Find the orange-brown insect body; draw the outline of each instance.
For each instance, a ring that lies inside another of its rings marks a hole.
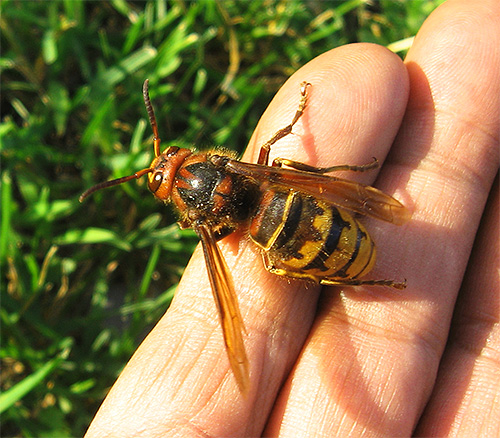
[[[205,224],[211,228],[217,240],[226,236],[246,222],[254,212],[258,202],[260,194],[259,186],[252,178],[227,171],[223,166],[215,164],[211,159],[213,155],[218,159],[219,155],[204,153],[193,153],[189,150],[175,147],[170,147],[152,162],[153,171],[149,175],[149,188],[157,198],[163,201],[172,200],[182,216],[181,225],[186,228],[191,227],[196,228],[196,224]]]
[[[379,285],[403,288],[406,284],[387,280],[367,280],[361,279],[374,267],[376,250],[374,243],[365,228],[349,211],[363,214],[399,225],[409,218],[408,211],[395,199],[372,187],[324,174],[340,170],[363,171],[377,168],[377,162],[361,166],[338,166],[319,168],[290,160],[278,158],[268,167],[269,147],[291,132],[294,125],[300,118],[306,106],[308,83],[302,83],[299,106],[291,123],[278,131],[261,149],[257,164],[244,163],[221,151],[196,153],[186,148],[170,147],[160,153],[160,140],[146,80],[143,91],[144,99],[153,130],[155,158],[149,167],[129,176],[98,184],[81,195],[80,201],[97,190],[119,184],[148,174],[148,187],[156,198],[164,202],[172,201],[182,216],[179,223],[183,228],[191,227],[197,232],[202,244],[213,294],[219,311],[228,357],[238,385],[243,392],[249,387],[249,368],[242,337],[243,325],[229,271],[216,242],[238,229],[245,229],[253,242],[261,249],[264,265],[268,271],[280,275],[328,285]]]

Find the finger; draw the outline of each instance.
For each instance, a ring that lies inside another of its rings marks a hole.
[[[297,436],[354,436],[365,434],[392,436],[409,436],[432,390],[441,353],[445,343],[454,303],[486,198],[498,165],[498,37],[498,6],[492,2],[472,3],[450,1],[439,8],[426,22],[416,39],[406,61],[410,75],[410,101],[399,135],[376,184],[389,193],[398,192],[414,210],[413,218],[406,226],[395,230],[383,224],[369,223],[380,248],[378,266],[373,275],[389,271],[388,266],[408,279],[408,289],[401,293],[385,289],[344,289],[340,297],[333,293],[324,296],[320,313],[300,358],[281,395],[267,431],[270,435]]]
[[[276,156],[323,167],[340,164],[366,164],[372,162],[375,156],[382,164],[401,121],[408,95],[408,79],[398,58],[380,46],[368,44],[342,46],[320,56],[300,69],[288,82],[270,104],[251,139],[242,161],[255,162],[261,146],[275,133],[276,129],[287,125],[296,108],[291,102],[295,102],[301,79],[313,84],[308,88],[309,96],[307,110],[293,130],[293,134],[282,139],[272,148],[270,163]],[[344,175],[362,182],[373,182],[377,173],[349,173]],[[373,72],[377,72],[378,77],[374,77]]]
[[[433,393],[418,426],[415,436],[499,436],[500,401],[500,326],[499,322],[500,308],[500,278],[498,269],[500,265],[500,245],[498,240],[500,223],[499,188],[497,179],[490,196],[486,211],[483,216],[463,285],[461,289],[451,329],[450,336],[441,363]]]
[[[94,421],[89,436],[102,434],[106,431],[122,435],[133,435],[145,430],[168,436],[174,432],[188,434],[201,431],[212,436],[255,435],[261,432],[280,386],[301,348],[314,317],[318,288],[299,282],[289,282],[266,272],[259,253],[244,239],[231,238],[220,243],[231,271],[246,330],[245,343],[250,365],[251,388],[246,397],[242,397],[229,367],[217,314],[201,253],[197,251],[187,268],[170,309],[138,349],[109,394]],[[370,162],[374,154],[382,161],[396,133],[406,105],[407,79],[402,62],[393,54],[375,45],[355,45],[334,50],[314,60],[299,71],[284,85],[265,113],[250,143],[250,149],[258,155],[258,147],[270,138],[274,132],[290,123],[298,104],[300,83],[305,80],[311,83],[309,102],[306,112],[294,129],[295,134],[281,140],[271,152],[275,155],[321,165],[350,162],[356,164]],[[379,73],[375,76],[367,73],[375,70]]]

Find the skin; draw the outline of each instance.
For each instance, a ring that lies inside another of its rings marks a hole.
[[[182,436],[499,436],[500,400],[499,196],[498,192],[500,81],[500,3],[496,0],[475,2],[450,0],[431,14],[417,36],[404,64],[398,57],[380,46],[365,44],[347,45],[323,54],[296,72],[276,95],[254,133],[243,161],[255,162],[260,145],[291,120],[298,103],[300,82],[311,82],[308,107],[291,134],[277,143],[270,154],[321,166],[368,163],[375,156],[383,164],[379,172],[339,174],[359,182],[370,183],[401,200],[413,213],[411,221],[400,227],[367,218],[364,222],[378,245],[378,261],[369,278],[407,279],[408,287],[402,291],[378,287],[324,287],[283,279],[266,272],[253,245],[240,235],[233,235],[219,243],[232,273],[246,331],[244,339],[249,360],[251,386],[245,397],[240,394],[229,366],[201,251],[194,253],[171,307],[138,349],[111,390],[90,427],[86,437],[123,436],[171,437]]]

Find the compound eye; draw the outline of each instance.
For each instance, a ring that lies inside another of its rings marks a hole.
[[[161,185],[163,181],[163,176],[161,172],[157,172],[153,174],[151,178],[149,178],[148,185],[149,188],[152,193],[154,193],[158,190]]]

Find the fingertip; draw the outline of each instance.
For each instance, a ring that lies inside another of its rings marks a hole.
[[[289,123],[298,104],[301,84],[305,81],[311,84],[307,90],[308,98],[306,111],[293,130],[294,135],[287,136],[274,145],[271,155],[323,166],[348,163],[354,164],[367,162],[374,156],[383,160],[395,136],[406,107],[409,91],[409,79],[405,65],[399,57],[384,47],[375,44],[359,43],[335,48],[317,57],[302,67],[285,82],[263,115],[250,142],[244,161],[255,160],[259,149],[276,131]]]

